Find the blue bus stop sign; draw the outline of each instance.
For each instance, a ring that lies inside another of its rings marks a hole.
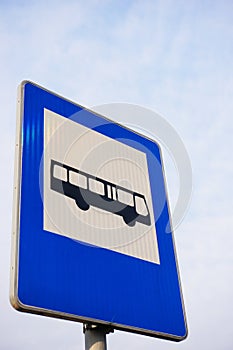
[[[106,118],[67,100],[30,82],[26,81],[19,86],[15,174],[15,190],[13,224],[13,241],[11,292],[11,303],[17,310],[89,323],[106,325],[118,329],[178,341],[186,337],[187,331],[176,257],[170,222],[160,149],[156,142]]]

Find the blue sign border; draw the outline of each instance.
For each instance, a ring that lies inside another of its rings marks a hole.
[[[172,234],[167,233],[167,226],[170,222],[163,171],[159,146],[153,141],[141,135],[40,87],[30,82],[26,81],[21,84],[21,123],[19,139],[19,163],[18,176],[19,180],[18,195],[16,202],[16,232],[13,233],[16,253],[13,263],[13,286],[11,294],[12,305],[22,311],[86,322],[105,324],[114,328],[177,341],[182,340],[187,336],[187,329],[174,244]],[[43,203],[40,191],[40,170],[44,144],[44,112],[45,108],[81,124],[113,139],[117,140],[146,153],[149,173],[160,260],[160,264],[155,264],[106,249],[84,244],[43,230]]]

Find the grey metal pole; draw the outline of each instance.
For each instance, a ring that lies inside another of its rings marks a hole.
[[[86,324],[84,324],[83,329],[85,336],[85,350],[107,350],[106,334],[107,334],[114,331],[111,328],[98,325]]]

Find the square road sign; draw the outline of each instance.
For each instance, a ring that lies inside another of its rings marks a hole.
[[[156,142],[81,106],[25,80],[19,88],[15,169],[11,291],[11,303],[17,310],[89,323],[106,325],[114,328],[177,341],[184,339],[187,334],[186,323],[173,237],[166,229],[171,226],[160,149]]]

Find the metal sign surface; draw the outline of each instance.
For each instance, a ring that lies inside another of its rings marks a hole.
[[[14,307],[22,311],[86,322],[97,323],[128,331],[179,341],[186,337],[187,331],[173,239],[172,235],[165,232],[170,222],[160,150],[157,143],[129,129],[63,98],[32,83],[25,81],[20,85],[19,94],[18,132],[16,145],[15,186],[11,291],[11,302]]]

